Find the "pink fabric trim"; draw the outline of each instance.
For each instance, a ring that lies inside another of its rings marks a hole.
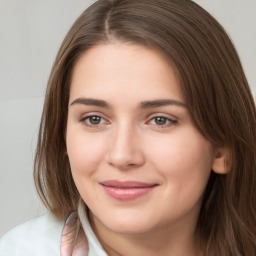
[[[62,232],[61,243],[61,247],[60,252],[61,250],[61,256],[87,256],[88,254],[89,248],[87,239],[83,230],[80,228],[78,235],[76,240],[77,231],[76,227],[77,227],[78,216],[76,212],[74,212],[70,214],[65,223],[65,225]]]

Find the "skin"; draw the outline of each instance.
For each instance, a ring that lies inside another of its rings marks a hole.
[[[90,218],[91,224],[102,245],[109,255],[199,255],[195,233],[195,229],[204,191],[212,168],[217,160],[218,164],[217,154],[210,142],[205,139],[195,127],[180,91],[178,79],[174,68],[157,52],[139,45],[116,43],[98,45],[90,49],[82,55],[74,67],[71,85],[66,137],[67,151],[70,162],[73,178],[81,196],[90,210]],[[107,180],[130,181],[139,181],[157,185],[150,192],[133,200],[120,200],[113,198],[107,194],[100,183]],[[162,106],[149,104],[145,106],[144,102],[156,100],[171,100],[171,104],[167,104]],[[99,102],[84,100],[85,98],[100,100],[106,103]],[[164,117],[159,120],[155,117]]]

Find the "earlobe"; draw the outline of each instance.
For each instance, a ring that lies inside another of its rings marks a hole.
[[[228,158],[229,152],[227,148],[223,147],[224,148],[218,148],[215,153],[214,159],[213,160],[212,169],[215,173],[222,174],[227,174],[228,172]]]

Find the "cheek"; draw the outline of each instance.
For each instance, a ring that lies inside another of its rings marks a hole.
[[[67,133],[66,144],[67,142],[67,151],[70,163],[71,170],[74,181],[79,192],[84,201],[91,205],[98,201],[97,194],[90,193],[95,189],[93,179],[94,175],[101,164],[104,157],[104,144],[101,137],[100,139],[98,136],[93,136],[80,130],[76,129],[72,130],[70,129]]]
[[[166,165],[168,170],[168,165],[170,165],[184,171],[197,167],[200,169],[210,168],[212,163],[213,157],[213,149],[211,145],[202,135],[195,132],[191,132],[184,135],[183,133],[172,135],[174,136],[164,137],[162,141],[158,139],[158,142],[151,142],[150,145],[154,144],[150,153],[151,155],[150,159],[154,159],[162,165]]]
[[[213,150],[212,146],[203,136],[193,129],[188,129],[187,131],[181,132],[169,137],[165,137],[163,141],[159,140],[152,149],[150,153],[151,154],[150,158],[152,163],[158,171],[161,174],[167,185],[166,190],[169,193],[175,191],[174,194],[184,196],[184,198],[195,193],[195,198],[200,196],[203,192],[207,183],[211,170],[213,159]]]
[[[67,133],[66,144],[67,142],[67,151],[73,175],[88,175],[95,171],[97,167],[101,162],[104,156],[104,140],[98,136],[91,136],[90,134],[86,134],[77,130],[69,130]]]

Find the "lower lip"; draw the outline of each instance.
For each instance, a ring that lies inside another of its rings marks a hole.
[[[127,188],[111,187],[102,185],[103,188],[108,195],[115,199],[122,200],[133,200],[138,198],[142,196],[147,194],[155,188],[155,186],[147,187],[131,188]]]

